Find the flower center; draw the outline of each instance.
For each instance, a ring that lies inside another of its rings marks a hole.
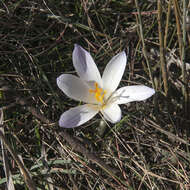
[[[104,97],[106,93],[107,92],[98,86],[98,83],[95,82],[94,84],[95,88],[94,90],[92,89],[89,90],[90,93],[94,93],[94,95],[95,99],[103,105],[104,105]]]

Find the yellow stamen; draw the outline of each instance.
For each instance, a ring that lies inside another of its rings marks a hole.
[[[94,93],[94,96],[96,100],[102,104],[104,103],[104,97],[106,93],[106,91],[101,88],[99,88],[98,83],[94,82],[96,83],[93,85],[95,85],[95,89],[94,90],[92,89],[89,90],[90,93]]]

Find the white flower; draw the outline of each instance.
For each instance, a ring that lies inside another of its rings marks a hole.
[[[73,53],[72,57],[74,66],[79,76],[79,77],[69,74],[63,74],[57,78],[57,84],[60,89],[69,97],[76,100],[81,101],[87,103],[70,109],[62,114],[59,121],[59,125],[62,127],[69,128],[77,127],[83,124],[89,120],[93,117],[100,111],[105,119],[113,123],[120,121],[121,117],[121,110],[118,104],[125,104],[134,101],[140,101],[145,100],[150,97],[155,93],[154,89],[141,85],[127,86],[120,88],[116,90],[120,82],[124,72],[126,65],[127,59],[126,55],[124,51],[120,53],[113,57],[107,65],[103,73],[102,79],[94,61],[90,54],[80,46],[76,44]]]

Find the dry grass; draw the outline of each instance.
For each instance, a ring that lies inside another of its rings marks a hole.
[[[190,155],[189,151],[190,143],[189,92],[190,46],[189,35],[187,5],[182,1],[173,0],[167,1],[141,1],[89,0],[61,1],[45,0],[39,1],[20,0],[16,1],[0,1],[0,81],[1,129],[0,134],[2,144],[0,189],[46,189],[50,190],[57,189],[105,189],[156,190],[175,189],[186,190],[190,189]],[[142,84],[154,87],[157,91],[153,98],[149,99],[145,102],[137,102],[122,106],[123,118],[118,124],[114,125],[107,123],[102,125],[100,115],[84,125],[74,129],[60,129],[57,122],[61,113],[66,110],[78,104],[74,101],[69,99],[56,87],[56,78],[62,73],[74,72],[72,64],[72,50],[75,42],[91,52],[101,72],[112,56],[124,49],[128,52],[128,64],[121,85]]]

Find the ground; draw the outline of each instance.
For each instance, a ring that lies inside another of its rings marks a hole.
[[[180,1],[174,0],[165,1],[155,0],[135,1],[129,0],[62,0],[58,1],[54,0],[31,1],[27,0],[0,1],[0,101],[1,115],[0,120],[1,128],[0,135],[2,144],[1,144],[0,189],[19,189],[99,189],[161,190],[190,189],[190,136],[189,99],[190,37],[188,4],[184,0]],[[101,73],[111,58],[118,53],[125,50],[128,56],[128,63],[123,77],[120,86],[140,84],[156,89],[155,95],[143,102],[134,102],[121,106],[123,118],[118,124],[105,123],[102,117],[98,115],[82,126],[72,129],[66,129],[58,127],[58,121],[61,114],[70,108],[83,103],[70,99],[57,87],[56,78],[64,73],[71,73],[77,75],[72,64],[72,52],[76,43],[91,53]]]

